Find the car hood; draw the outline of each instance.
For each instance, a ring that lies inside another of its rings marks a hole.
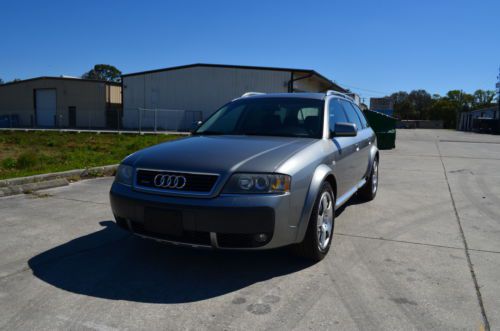
[[[133,154],[127,162],[136,167],[162,170],[202,172],[225,174],[235,172],[272,172],[292,155],[318,140],[316,139],[306,138],[273,137],[253,136],[194,136],[164,143],[145,149]]]

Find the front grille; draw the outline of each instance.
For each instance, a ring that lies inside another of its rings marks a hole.
[[[211,192],[218,178],[218,175],[201,174],[161,171],[138,169],[136,177],[136,185],[141,187],[152,188],[158,190],[163,190],[171,192],[173,191],[206,193]],[[179,188],[175,187],[159,187],[155,185],[154,178],[159,175],[182,176],[186,179],[185,186]]]

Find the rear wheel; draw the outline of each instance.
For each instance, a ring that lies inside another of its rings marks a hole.
[[[323,259],[329,251],[333,237],[334,222],[335,214],[334,210],[335,202],[335,197],[331,186],[328,182],[324,182],[316,200],[309,222],[307,231],[304,240],[299,244],[292,247],[297,255],[302,256],[315,261],[319,261]]]
[[[373,162],[372,167],[370,171],[370,175],[368,176],[367,181],[363,187],[358,191],[358,194],[362,200],[369,201],[373,200],[375,197],[377,193],[378,189],[378,167],[379,163],[378,161],[378,157],[376,157]]]

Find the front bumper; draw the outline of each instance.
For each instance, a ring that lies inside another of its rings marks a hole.
[[[129,187],[115,182],[111,187],[110,198],[112,210],[118,225],[141,236],[177,244],[181,244],[229,249],[265,249],[283,246],[294,243],[296,239],[296,227],[289,224],[290,200],[290,195],[220,195],[214,198],[191,198],[166,196],[136,191]],[[153,219],[156,224],[152,226]],[[264,239],[260,234],[266,235]]]

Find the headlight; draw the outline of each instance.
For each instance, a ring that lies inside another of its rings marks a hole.
[[[122,184],[131,186],[132,185],[133,177],[133,167],[128,165],[121,164],[118,168],[115,177],[115,182],[117,182]]]
[[[284,193],[290,191],[291,177],[287,175],[279,174],[234,174],[230,179],[223,191],[223,193],[233,193],[231,194],[240,193]]]

